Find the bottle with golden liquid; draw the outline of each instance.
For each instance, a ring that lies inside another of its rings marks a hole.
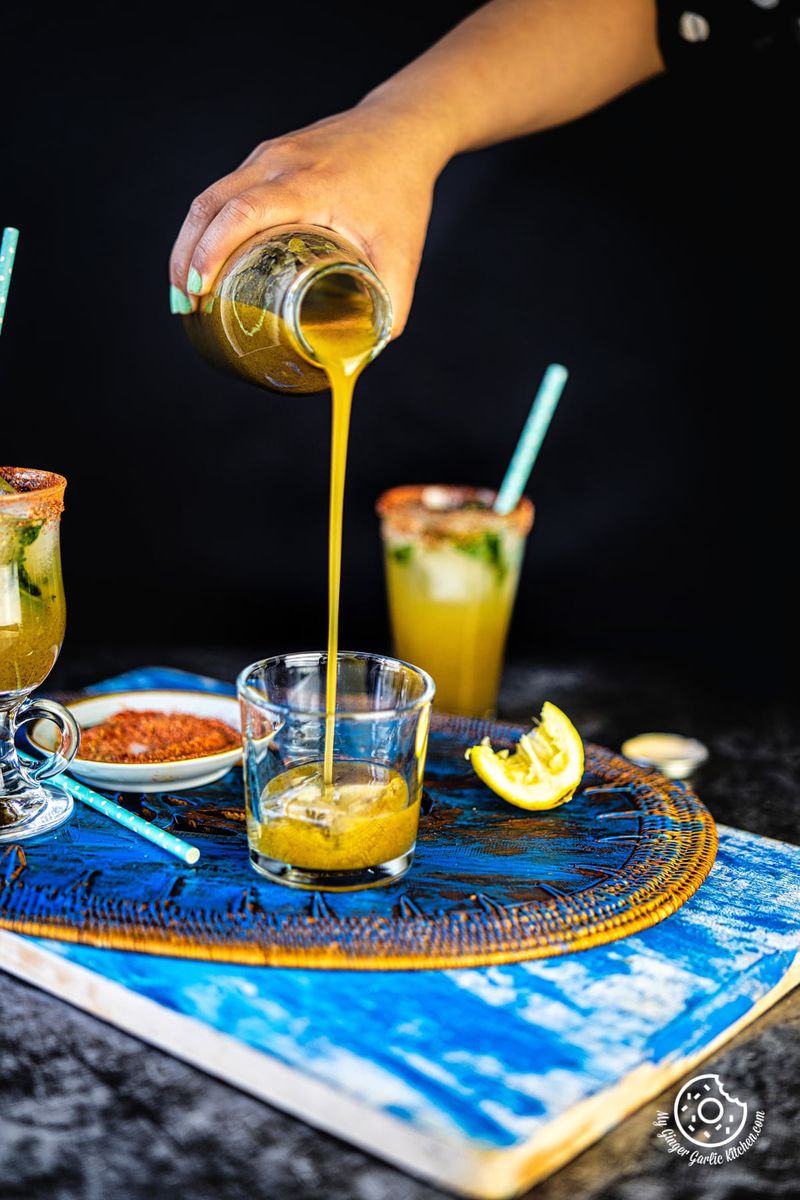
[[[198,352],[214,365],[252,383],[277,392],[306,394],[325,390],[331,380],[330,368],[337,344],[343,352],[340,357],[357,356],[363,366],[381,351],[390,337],[392,321],[391,302],[385,288],[364,256],[338,232],[314,226],[277,227],[255,235],[236,250],[224,265],[210,293],[200,298],[198,310],[183,317],[186,332]]]

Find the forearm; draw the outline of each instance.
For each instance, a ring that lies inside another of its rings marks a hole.
[[[366,97],[361,104],[419,122],[422,137],[433,140],[442,165],[455,154],[544,129],[577,118],[664,69],[657,41],[655,0],[492,0],[449,33],[436,45]]]

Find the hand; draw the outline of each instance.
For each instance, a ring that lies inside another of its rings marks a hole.
[[[171,255],[172,311],[191,312],[198,295],[208,292],[227,257],[250,236],[279,224],[310,223],[337,229],[363,251],[388,289],[394,307],[394,335],[400,334],[407,320],[426,231],[435,179],[452,155],[569,121],[662,70],[654,0],[491,0],[424,54],[377,88],[355,108],[287,136],[262,143],[241,166],[194,200]]]
[[[337,230],[363,252],[390,293],[394,311],[393,336],[401,334],[408,316],[428,222],[435,181],[448,157],[435,141],[437,134],[411,114],[388,110],[369,99],[357,107],[294,133],[261,143],[237,169],[208,188],[193,201],[174,246],[170,262],[172,312],[187,312],[197,305],[196,297],[208,292],[226,259],[249,237],[270,227],[289,224],[313,224]]]

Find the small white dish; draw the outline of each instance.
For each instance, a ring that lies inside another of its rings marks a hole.
[[[629,739],[621,746],[622,754],[636,764],[646,767],[653,767],[669,778],[679,780],[687,778],[708,760],[709,752],[705,745],[696,739],[668,733],[644,733]]]
[[[80,758],[80,748],[68,772],[88,784],[106,790],[138,792],[177,791],[201,786],[219,779],[242,759],[242,747],[237,747],[194,758],[152,763],[113,763]],[[235,698],[206,692],[175,690],[137,690],[87,696],[66,705],[82,728],[89,728],[124,710],[155,710],[166,713],[184,713],[220,720],[240,731],[241,723],[239,704]],[[56,743],[56,733],[51,723],[41,720],[35,723],[30,734],[31,741],[41,749],[52,750]]]

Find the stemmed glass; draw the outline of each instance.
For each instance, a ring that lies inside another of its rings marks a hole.
[[[30,699],[30,693],[48,677],[60,650],[65,630],[65,602],[60,562],[59,529],[66,480],[58,474],[26,468],[0,467],[0,479],[6,484],[0,491],[0,841],[23,840],[54,828],[70,815],[73,801],[63,789],[42,782],[64,771],[78,749],[79,729],[73,716],[63,706],[45,698]],[[35,765],[20,761],[14,742],[15,731],[21,724],[40,719],[54,721],[61,733],[58,749]]]

